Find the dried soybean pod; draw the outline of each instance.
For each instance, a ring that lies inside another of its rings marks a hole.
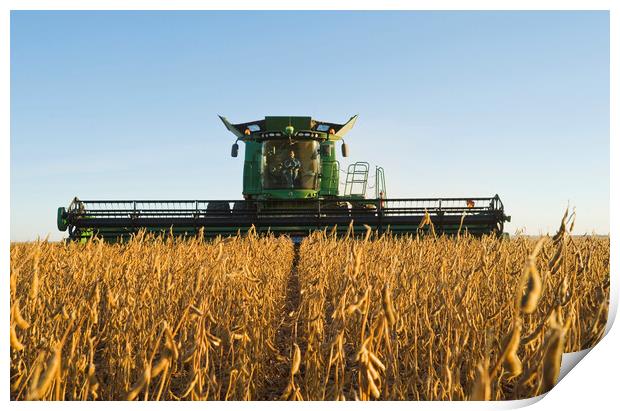
[[[537,269],[533,260],[530,260],[529,264],[527,281],[525,293],[522,298],[521,303],[521,311],[524,313],[529,314],[533,313],[536,308],[541,296],[542,284],[541,277]]]
[[[10,330],[10,342],[11,348],[17,351],[20,351],[24,349],[24,345],[21,343],[16,334],[15,327],[15,325],[11,325]]]
[[[491,399],[491,395],[490,380],[488,372],[488,359],[483,363],[479,363],[477,366],[477,370],[476,377],[472,386],[472,391],[470,397],[471,400],[478,401],[488,401]]]
[[[564,333],[561,327],[554,327],[552,330],[548,338],[543,358],[543,367],[542,390],[541,394],[550,391],[555,385],[559,375],[564,342]]]
[[[295,343],[294,344],[294,353],[292,361],[291,372],[291,377],[297,374],[297,371],[298,373],[301,362],[301,354],[299,346]]]
[[[396,316],[394,310],[393,304],[388,283],[386,283],[383,288],[382,293],[382,303],[384,311],[390,327],[393,327],[396,322]]]
[[[517,355],[517,351],[519,347],[521,336],[521,329],[522,327],[520,319],[516,320],[509,340],[504,350],[505,355],[505,359],[504,364],[507,369],[511,374],[511,376],[515,376],[519,375],[522,371],[522,365]]]
[[[58,372],[60,368],[62,346],[58,345],[54,350],[47,363],[43,375],[38,380],[36,385],[32,385],[26,398],[29,400],[37,400],[42,398],[47,392],[53,382],[54,378],[58,376]]]

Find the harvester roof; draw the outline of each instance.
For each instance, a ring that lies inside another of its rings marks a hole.
[[[289,132],[301,137],[328,138],[331,140],[340,140],[353,126],[357,118],[357,114],[343,124],[334,123],[317,120],[306,116],[267,116],[263,119],[249,122],[234,124],[230,123],[225,117],[219,116],[222,121],[228,130],[232,132],[238,139],[244,140],[265,139],[271,137],[276,137],[285,135]]]

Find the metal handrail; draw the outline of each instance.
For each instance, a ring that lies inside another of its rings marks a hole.
[[[349,165],[347,169],[347,174],[345,188],[345,195],[359,195],[365,196],[367,185],[368,176],[370,164],[366,162],[356,162]],[[358,184],[362,184],[362,189],[361,193],[352,193],[353,185],[357,183]],[[363,176],[359,179],[356,179],[356,176]]]

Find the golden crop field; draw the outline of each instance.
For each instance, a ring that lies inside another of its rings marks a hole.
[[[338,238],[322,231],[304,239],[297,251],[289,238],[248,236],[214,240],[157,238],[140,234],[126,243],[108,244],[95,240],[85,244],[44,242],[11,244],[11,399],[79,400],[98,399],[178,400],[336,399],[470,400],[527,398],[548,391],[557,381],[562,353],[589,348],[602,338],[607,320],[609,292],[609,238],[569,236],[566,217],[555,237],[501,239],[494,237],[377,236],[369,231],[363,237]]]

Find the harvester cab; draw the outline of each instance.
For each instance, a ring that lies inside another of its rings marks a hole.
[[[223,123],[237,138],[231,150],[234,158],[238,153],[238,141],[245,143],[245,153],[243,179],[243,195],[246,200],[258,199],[265,200],[272,199],[291,200],[335,197],[339,195],[340,173],[340,164],[336,157],[336,143],[341,140],[341,151],[344,156],[348,155],[348,149],[342,138],[355,125],[356,115],[344,124],[339,124],[316,121],[309,117],[266,117],[262,120],[247,123],[231,124],[226,118],[219,116]]]
[[[68,230],[70,240],[85,240],[96,235],[113,242],[143,229],[160,234],[217,236],[230,235],[251,230],[289,235],[294,237],[307,235],[315,230],[330,229],[338,233],[363,232],[366,225],[381,233],[388,231],[397,234],[418,233],[429,226],[437,234],[452,234],[466,231],[475,235],[503,232],[504,222],[510,220],[498,195],[489,197],[445,198],[388,198],[383,168],[377,166],[370,178],[370,165],[366,162],[353,162],[343,171],[337,158],[337,144],[343,157],[348,157],[348,148],[343,138],[354,126],[357,115],[342,124],[320,121],[310,117],[268,116],[261,120],[235,124],[220,116],[225,126],[236,138],[231,150],[232,157],[239,157],[239,141],[245,145],[244,154],[242,200],[81,200],[76,197],[67,208],[59,207],[57,217],[58,230]]]

